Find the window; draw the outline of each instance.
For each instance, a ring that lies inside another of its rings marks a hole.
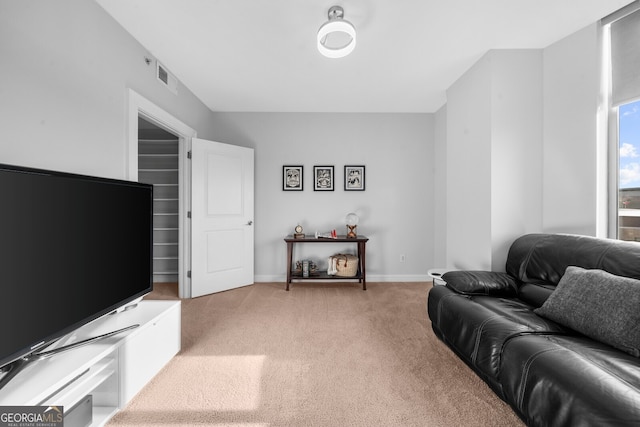
[[[618,210],[618,224],[617,237],[622,240],[640,241],[640,101],[631,102],[618,106]]]
[[[611,151],[610,168],[614,169],[610,175],[610,195],[610,211],[609,220],[611,237],[623,240],[640,241],[640,73],[636,70],[640,69],[640,8],[637,1],[602,19],[605,57],[604,59],[609,65],[610,108],[610,125],[617,126],[617,134],[610,135]]]

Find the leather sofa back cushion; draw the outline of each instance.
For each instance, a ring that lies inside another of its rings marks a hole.
[[[640,357],[640,287],[640,281],[626,277],[616,276],[601,270],[588,270],[570,265],[566,270],[557,287],[541,307],[534,310],[536,314],[543,316],[592,338],[622,350],[636,357]]]
[[[636,242],[630,242],[608,239],[601,239],[593,237],[563,234],[528,234],[520,237],[514,241],[510,248],[506,264],[506,272],[525,283],[543,283],[549,285],[557,285],[564,274],[567,266],[576,266],[588,269],[600,269],[615,275],[640,279],[640,244]]]

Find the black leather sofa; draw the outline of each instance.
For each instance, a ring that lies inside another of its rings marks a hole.
[[[528,234],[517,239],[510,247],[505,272],[473,271],[449,271],[442,276],[446,286],[435,286],[429,291],[427,309],[435,334],[486,382],[500,398],[507,402],[528,426],[640,426],[640,289],[640,243],[571,235],[549,234]]]

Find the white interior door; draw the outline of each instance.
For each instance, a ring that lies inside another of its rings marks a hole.
[[[254,199],[254,153],[253,149],[193,138],[192,143],[191,216],[192,220],[191,283],[192,297],[213,293],[251,284],[254,279],[254,233],[253,229]]]

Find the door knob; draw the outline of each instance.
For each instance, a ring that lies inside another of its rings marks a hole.
[[[247,223],[247,225],[252,225],[253,223],[253,221],[249,220]]]

